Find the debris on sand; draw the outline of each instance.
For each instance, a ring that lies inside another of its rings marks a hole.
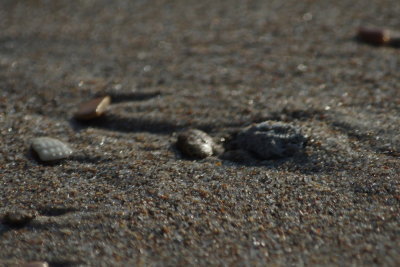
[[[73,151],[68,145],[57,139],[48,137],[40,137],[38,138],[34,138],[31,143],[32,143],[32,148],[37,154],[42,161],[53,161],[63,159],[69,157],[73,152]]]
[[[211,137],[206,133],[200,130],[194,129],[189,129],[179,134],[177,142],[177,146],[180,151],[187,156],[194,158],[202,159],[213,155],[216,145]]]
[[[88,120],[92,119],[97,118],[103,115],[108,108],[111,102],[111,97],[109,96],[105,96],[103,97],[99,97],[83,103],[79,106],[78,110],[74,113],[74,118],[78,120]]]
[[[304,147],[306,139],[301,133],[299,128],[287,123],[268,121],[251,125],[239,132],[235,140],[235,142],[239,148],[252,152],[263,159],[281,158],[291,156],[302,149]]]
[[[376,28],[362,27],[358,29],[358,31],[357,36],[358,40],[372,45],[381,46],[387,45],[388,46],[396,47],[400,47],[400,33],[386,29],[382,28]]]

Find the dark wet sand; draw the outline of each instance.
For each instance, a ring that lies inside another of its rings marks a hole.
[[[359,25],[383,26],[400,30],[399,0],[277,1],[111,1],[79,1],[1,0],[0,8],[0,214],[13,210],[36,210],[40,215],[21,229],[0,224],[0,264],[7,266],[17,265],[23,261],[44,260],[55,266],[254,266],[320,265],[395,266],[400,265],[400,49],[365,45],[353,39]],[[177,133],[188,127],[203,129],[218,141],[225,140],[244,126],[267,119],[287,122],[300,127],[309,138],[306,150],[289,159],[263,161],[238,155],[235,162],[216,157],[199,160],[185,159],[174,147]],[[76,153],[72,158],[56,164],[41,164],[29,153],[29,139],[39,136],[51,136],[70,143]],[[71,119],[75,107],[83,101],[102,94],[110,94],[114,101],[106,117],[87,123],[78,123]]]

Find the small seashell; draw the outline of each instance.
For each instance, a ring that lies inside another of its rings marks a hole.
[[[191,129],[182,133],[178,136],[177,145],[181,152],[187,156],[194,158],[198,158],[202,159],[213,155],[213,151],[215,146],[213,139],[206,133],[202,131],[195,129]]]
[[[38,154],[39,158],[43,161],[51,161],[66,158],[69,156],[73,153],[72,149],[67,145],[59,140],[53,138],[47,137],[41,137],[37,138],[32,139],[32,149]]]
[[[359,28],[357,36],[360,41],[374,45],[385,45],[389,43],[391,39],[391,33],[390,31],[386,29],[370,28]]]
[[[99,117],[105,113],[111,102],[111,100],[110,96],[104,96],[106,97],[101,97],[82,103],[77,110],[74,115],[74,118],[78,120],[88,120]]]

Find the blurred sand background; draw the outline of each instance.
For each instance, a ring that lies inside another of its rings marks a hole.
[[[87,1],[1,0],[0,7],[0,211],[33,209],[41,214],[26,226],[18,229],[0,224],[0,265],[10,266],[32,260],[45,260],[52,266],[258,266],[316,265],[395,266],[400,265],[400,75],[400,49],[371,46],[354,40],[358,26],[367,25],[400,30],[400,4],[399,0],[241,1],[160,1]],[[309,140],[304,152],[288,159],[263,161],[252,158],[239,158],[234,161],[216,157],[196,161],[183,158],[174,145],[177,133],[187,127],[203,129],[217,141],[227,140],[242,127],[268,119],[287,122],[300,127]],[[29,152],[30,139],[38,136],[51,136],[69,143],[76,152],[72,158],[53,165],[45,165],[36,161]],[[79,123],[71,119],[74,110],[81,102],[103,94],[110,94],[114,101],[106,116],[89,123]]]

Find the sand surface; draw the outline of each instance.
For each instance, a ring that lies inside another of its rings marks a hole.
[[[400,259],[400,48],[368,46],[353,39],[358,26],[368,25],[400,30],[400,4],[399,0],[243,1],[198,1],[192,0],[160,1],[83,1],[0,0],[0,214],[15,210],[35,210],[39,215],[24,227],[18,228],[0,224],[0,266],[15,266],[24,261],[43,260],[54,266],[309,266],[318,265],[399,266]],[[177,133],[186,128],[199,128],[230,149],[229,140],[243,127],[266,120],[282,121],[300,127],[308,139],[306,148],[292,157],[276,160],[261,160],[240,151],[231,151],[230,156],[215,156],[200,160],[186,159],[175,147]],[[30,139],[39,136],[51,136],[69,143],[76,153],[71,158],[54,164],[39,163],[29,150]],[[75,108],[82,102],[108,93],[114,101],[106,116],[86,123],[71,119]]]

